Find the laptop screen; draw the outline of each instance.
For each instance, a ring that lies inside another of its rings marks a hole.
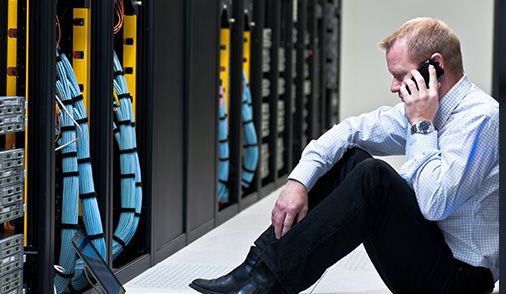
[[[108,294],[122,294],[126,292],[117,278],[102,258],[99,253],[88,238],[82,232],[77,231],[72,240],[72,243],[78,255],[82,258],[86,265],[97,281]]]

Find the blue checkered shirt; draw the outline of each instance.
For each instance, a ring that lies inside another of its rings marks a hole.
[[[434,122],[437,131],[426,134],[411,134],[410,125],[405,114],[404,104],[400,103],[392,107],[382,107],[372,112],[349,118],[336,125],[316,140],[311,141],[303,152],[300,162],[288,177],[303,183],[309,191],[319,177],[326,173],[342,156],[348,148],[359,147],[374,155],[406,155],[406,161],[400,170],[400,174],[415,192],[420,209],[425,218],[437,222],[455,258],[472,265],[490,268],[496,282],[499,277],[499,166],[498,143],[499,107],[498,102],[474,85],[464,76],[440,101],[439,109]]]

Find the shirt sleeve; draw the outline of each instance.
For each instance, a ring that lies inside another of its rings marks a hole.
[[[355,117],[351,117],[336,125],[316,140],[312,140],[306,147],[303,152],[300,161],[291,173],[288,178],[296,180],[302,183],[309,191],[320,177],[333,167],[336,162],[341,159],[346,150],[355,147],[359,147],[374,155],[397,155],[404,154],[405,148],[405,132],[407,121],[405,117],[403,104],[400,103],[393,107],[382,107],[374,111]]]
[[[498,111],[493,114],[477,116],[472,118],[452,123],[452,132],[446,131],[446,135],[438,139],[437,131],[427,134],[407,134],[406,153],[406,163],[401,167],[400,174],[410,186],[414,189],[420,209],[425,218],[429,220],[443,220],[458,209],[462,204],[476,193],[476,189],[486,177],[498,159]]]

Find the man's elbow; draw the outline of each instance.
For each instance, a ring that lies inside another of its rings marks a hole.
[[[447,218],[449,214],[444,207],[440,207],[439,205],[435,204],[427,204],[429,205],[420,206],[420,210],[425,219],[429,220],[430,221],[439,221],[443,220]]]

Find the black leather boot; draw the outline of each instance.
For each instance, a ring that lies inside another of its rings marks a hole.
[[[255,247],[251,247],[250,251],[247,256],[245,261],[240,265],[229,273],[219,278],[209,280],[205,279],[195,279],[189,286],[197,291],[206,294],[234,293],[241,294],[253,294],[268,293],[275,283],[275,279],[273,275],[267,267],[259,258],[259,249]]]

